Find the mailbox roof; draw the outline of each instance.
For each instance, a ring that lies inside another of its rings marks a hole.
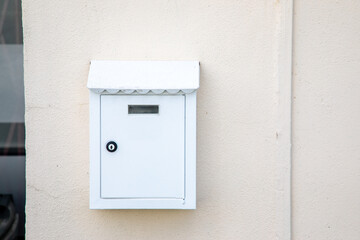
[[[135,91],[141,93],[146,93],[150,91],[157,93],[161,93],[165,91],[171,93],[175,93],[181,91],[185,93],[191,92],[199,88],[199,61],[91,61],[90,69],[87,86],[91,90],[99,93],[105,91],[112,93],[116,93],[120,91],[126,93],[131,93]]]

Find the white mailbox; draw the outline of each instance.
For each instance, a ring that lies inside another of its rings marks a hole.
[[[199,86],[199,62],[195,61],[91,61],[88,83],[90,91],[90,209],[196,209],[196,91]]]

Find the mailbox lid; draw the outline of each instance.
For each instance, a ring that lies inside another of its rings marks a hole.
[[[105,91],[112,93],[123,90],[129,91],[130,90],[184,90],[186,93],[199,88],[199,61],[99,61],[93,60],[91,63],[87,86],[91,90],[98,93]]]
[[[184,199],[185,183],[185,149],[184,145],[185,119],[185,95],[101,95],[101,161],[101,198],[169,198]],[[106,144],[111,141],[118,143],[116,152],[109,152],[106,148]],[[145,105],[145,112],[140,108]]]

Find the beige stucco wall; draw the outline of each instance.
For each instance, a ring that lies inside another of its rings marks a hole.
[[[67,1],[35,1],[23,0],[23,9],[25,61],[27,172],[27,239],[241,239],[276,239],[279,215],[276,193],[276,89],[277,23],[279,4],[274,1],[167,1],[163,0],[147,1],[91,1],[87,0]],[[201,64],[201,85],[198,94],[197,211],[168,210],[89,210],[89,168],[88,91],[86,84],[90,59],[129,60],[199,60]]]
[[[360,95],[360,2],[355,0],[351,1],[327,1],[295,1],[294,30],[293,128],[293,235],[295,240],[311,239],[316,240],[336,240],[340,239],[355,240],[360,239]]]
[[[277,239],[284,239],[282,233],[286,231],[286,208],[282,208],[283,181],[279,156],[279,146],[276,138],[278,127],[279,62],[281,19],[281,5],[285,1],[167,1],[163,0],[147,1],[92,1],[87,0],[67,1],[37,1],[23,0],[26,116],[27,178],[27,239]],[[86,85],[90,59],[117,60],[199,60],[201,64],[201,80],[198,94],[197,211],[170,210],[89,210],[89,167],[88,92]],[[360,179],[360,93],[360,4],[356,1],[295,1],[294,9],[293,140],[292,216],[293,240],[360,239],[360,190],[358,186]]]

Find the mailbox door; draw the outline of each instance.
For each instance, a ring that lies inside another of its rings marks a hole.
[[[101,95],[101,104],[101,194],[101,198],[175,198],[184,199],[185,151],[184,146],[185,118],[185,95]],[[116,151],[113,145],[108,146],[111,141],[116,142]]]

